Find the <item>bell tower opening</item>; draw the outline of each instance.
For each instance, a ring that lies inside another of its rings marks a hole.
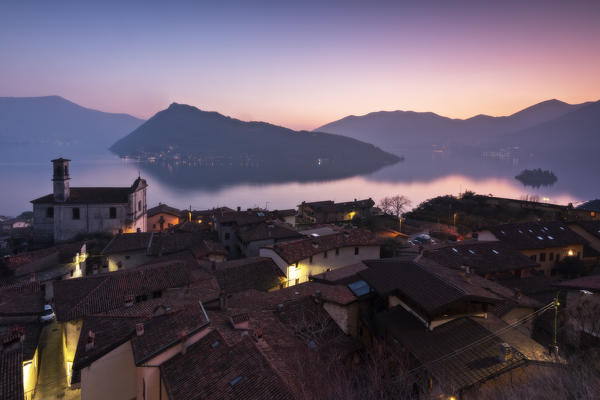
[[[72,160],[61,158],[57,158],[59,159],[52,160],[53,166],[53,189],[54,199],[59,202],[63,202],[69,200],[70,191],[69,182],[70,178],[69,173],[69,162]]]

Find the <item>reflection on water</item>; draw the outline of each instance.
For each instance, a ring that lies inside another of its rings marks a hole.
[[[198,209],[225,205],[246,207],[293,208],[303,200],[310,201],[328,199],[340,201],[371,197],[376,201],[385,196],[400,194],[407,196],[414,206],[429,198],[444,194],[458,194],[466,190],[503,197],[521,198],[527,195],[547,198],[552,202],[563,204],[597,198],[596,188],[585,182],[593,182],[593,176],[587,178],[581,175],[582,169],[571,166],[536,165],[531,161],[533,167],[552,168],[561,178],[554,187],[526,188],[514,179],[515,173],[530,165],[521,161],[521,165],[478,157],[465,158],[455,155],[426,152],[407,155],[405,161],[367,175],[333,180],[303,182],[299,179],[282,177],[275,171],[251,171],[254,179],[246,179],[243,175],[249,171],[209,169],[157,168],[119,159],[105,151],[91,157],[78,154],[57,153],[5,152],[0,151],[0,214],[14,215],[22,211],[31,209],[30,200],[52,192],[50,159],[59,156],[71,158],[71,186],[129,186],[140,173],[150,184],[148,194],[150,207],[161,201],[180,208],[192,207]]]

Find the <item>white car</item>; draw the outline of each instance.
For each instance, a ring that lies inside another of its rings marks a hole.
[[[55,319],[55,314],[53,310],[51,305],[47,304],[44,307],[44,311],[40,317],[40,321],[43,322],[49,322]]]

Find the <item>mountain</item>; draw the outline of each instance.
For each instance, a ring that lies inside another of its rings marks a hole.
[[[597,160],[597,149],[600,142],[600,101],[587,103],[583,106],[557,118],[518,131],[504,136],[500,140],[536,156],[558,158],[565,160],[580,161],[587,163]]]
[[[497,136],[514,132],[554,119],[590,104],[586,103],[573,105],[556,100],[549,100],[527,108],[509,116],[495,117],[484,115],[480,115],[467,119],[452,119],[429,112],[422,113],[407,111],[376,112],[361,116],[349,116],[317,128],[318,131],[339,134],[370,142],[386,150],[401,151],[405,149],[428,148],[435,145],[440,146],[477,147],[484,146],[494,141]]]
[[[398,157],[383,151],[370,144],[338,135],[318,132],[297,131],[263,122],[245,122],[213,112],[202,111],[192,106],[174,103],[165,110],[159,112],[131,133],[114,144],[110,149],[121,156],[137,157],[149,161],[161,161],[176,165],[181,163],[193,166],[210,167],[214,166],[264,170],[268,173],[300,179],[311,179],[322,175],[336,177],[368,172],[399,161]]]
[[[44,97],[0,97],[0,142],[3,146],[16,145],[60,147],[68,146],[70,152],[106,149],[116,140],[139,126],[144,121],[126,114],[107,113],[82,107],[59,96],[48,96]]]

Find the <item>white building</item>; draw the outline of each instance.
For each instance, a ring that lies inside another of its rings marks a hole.
[[[358,263],[364,260],[380,259],[380,243],[372,232],[362,229],[353,229],[351,230],[325,236],[318,236],[285,242],[261,248],[260,257],[270,257],[280,268],[286,276],[288,286],[290,286],[308,281],[312,276]]]
[[[71,240],[80,234],[101,233],[115,234],[121,231],[126,232],[147,231],[146,207],[146,189],[148,185],[144,179],[138,177],[130,187],[70,187],[69,164],[70,160],[60,158],[53,160],[53,193],[39,198],[32,201],[34,216],[33,222],[34,240],[41,242],[58,242]]]

